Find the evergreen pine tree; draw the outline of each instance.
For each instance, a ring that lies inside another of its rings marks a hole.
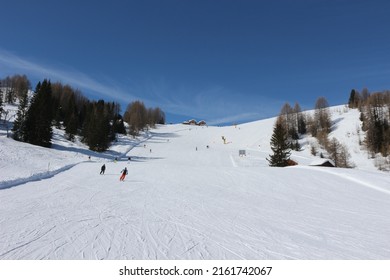
[[[358,108],[359,106],[360,100],[360,96],[358,92],[354,89],[352,89],[350,95],[348,103],[349,108]]]
[[[52,129],[52,106],[51,89],[51,85],[50,81],[44,80],[42,84],[39,83],[37,86],[37,91],[32,99],[31,104],[27,112],[25,124],[26,131],[24,132],[25,137],[25,141],[31,144],[46,147],[51,147]]]
[[[99,101],[89,105],[87,111],[85,120],[82,131],[83,140],[89,147],[89,149],[100,152],[108,149],[110,142],[110,128],[111,130],[110,119],[107,107],[103,100],[99,100]]]
[[[27,90],[21,97],[19,104],[16,118],[14,122],[12,130],[13,134],[13,138],[18,141],[25,141],[26,126],[26,117],[28,106],[28,97]]]
[[[3,113],[4,108],[3,107],[3,94],[1,86],[1,81],[0,84],[0,121]]]
[[[277,167],[284,167],[288,165],[288,161],[290,157],[291,151],[290,149],[291,145],[288,140],[288,134],[286,129],[283,125],[282,121],[278,118],[275,125],[273,130],[273,134],[271,138],[271,143],[270,141],[272,152],[273,150],[273,155],[269,155],[270,159],[266,158],[270,166]]]
[[[67,113],[65,117],[65,124],[64,122],[65,128],[66,136],[68,140],[73,141],[74,141],[76,135],[78,130],[78,117],[76,104],[74,95],[72,95],[69,101]]]
[[[110,120],[111,122],[108,106],[110,104],[106,104],[103,100],[99,100],[97,104],[97,108],[95,110],[96,123],[97,133],[95,133],[96,139],[96,145],[95,150],[100,152],[103,151],[107,150],[110,144],[110,135],[111,127]]]
[[[126,129],[125,129],[123,117],[119,114],[118,114],[114,116],[113,123],[113,132],[121,134],[126,135]]]

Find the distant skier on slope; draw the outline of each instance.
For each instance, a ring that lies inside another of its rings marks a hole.
[[[126,167],[120,172],[122,173],[120,177],[120,181],[124,181],[125,178],[128,173],[128,171]]]
[[[103,174],[104,175],[106,167],[104,163],[102,167],[101,166],[101,170],[100,174],[102,175]]]

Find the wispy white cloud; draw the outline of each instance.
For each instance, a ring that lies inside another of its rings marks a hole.
[[[260,95],[250,96],[234,92],[219,85],[210,86],[205,88],[196,88],[189,86],[178,86],[174,87],[164,80],[154,81],[149,80],[145,85],[145,89],[139,90],[147,94],[150,99],[157,103],[157,106],[163,106],[164,111],[176,114],[206,120],[207,124],[214,125],[232,123],[239,123],[256,120],[272,116],[280,109],[281,102],[264,97]]]
[[[168,86],[164,80],[155,81],[149,80],[143,83],[135,84],[128,80],[126,86],[117,84],[119,82],[109,77],[99,78],[99,81],[95,78],[80,71],[66,66],[60,68],[29,59],[23,58],[13,53],[0,48],[0,75],[5,76],[11,74],[26,74],[30,77],[38,81],[45,78],[49,79],[53,82],[59,81],[63,83],[68,84],[83,91],[87,96],[92,95],[101,98],[106,97],[117,102],[126,104],[136,100],[141,100],[145,102],[147,106],[158,106],[174,114],[192,115],[196,114],[196,107],[192,106],[192,100],[184,98],[179,98],[174,94],[179,92],[173,90]],[[182,90],[179,94],[183,94]]]
[[[250,121],[270,116],[275,109],[275,101],[265,99],[263,96],[257,96],[251,100],[244,94],[233,92],[219,85],[215,85],[203,88],[195,88],[194,86],[182,85],[177,84],[173,85],[164,79],[154,80],[149,79],[143,82],[136,83],[129,80],[120,82],[121,84],[109,77],[103,77],[95,78],[82,72],[67,66],[61,67],[35,62],[33,59],[26,59],[0,48],[0,75],[13,72],[19,74],[25,74],[38,80],[45,78],[49,79],[53,82],[59,81],[63,83],[68,84],[75,88],[81,89],[86,96],[93,98],[105,98],[126,105],[130,102],[136,100],[142,100],[149,107],[160,107],[167,113],[175,115],[188,116],[205,120],[210,124],[215,124],[238,123],[245,121]]]
[[[202,119],[212,125],[232,123],[239,123],[261,119],[267,117],[274,116],[279,110],[282,104],[281,101],[268,98],[259,94],[249,94],[235,92],[220,85],[213,85],[203,88],[190,85],[183,85],[173,84],[164,79],[154,80],[150,79],[134,88],[134,92],[142,92],[146,98],[149,106],[160,106],[166,112],[177,115],[188,116],[199,120]]]
[[[261,113],[251,112],[247,113],[244,113],[236,115],[230,115],[225,117],[214,119],[209,120],[207,123],[210,125],[230,124],[234,124],[234,123],[238,124],[243,122],[248,121],[258,120],[264,117]]]
[[[92,92],[96,96],[105,96],[118,101],[127,101],[132,98],[137,99],[130,92],[126,92],[119,88],[113,83],[108,84],[99,82],[92,77],[75,69],[59,69],[56,67],[35,62],[32,60],[25,59],[10,52],[0,49],[0,63],[3,71],[14,72],[19,71],[39,80],[45,78],[55,81],[59,81],[66,84],[70,84],[73,87]]]

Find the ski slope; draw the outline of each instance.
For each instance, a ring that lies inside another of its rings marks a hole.
[[[303,151],[293,153],[292,158],[299,162],[298,166],[286,168],[270,168],[266,159],[271,151],[269,145],[274,119],[260,121],[231,127],[199,127],[180,125],[160,126],[135,139],[121,137],[111,150],[103,154],[90,153],[81,143],[70,143],[64,140],[60,131],[56,131],[53,150],[16,142],[0,134],[0,259],[159,259],[341,259],[390,259],[390,178],[388,173],[377,171],[363,160],[363,152],[354,146],[350,146],[356,169],[335,169],[308,166],[314,158],[310,153],[310,139],[302,139]],[[356,112],[340,112],[333,116],[339,120],[333,135],[341,137],[348,133],[351,145],[357,142],[352,134],[356,127],[349,115]],[[119,181],[120,172],[126,166],[130,172],[123,183]],[[105,175],[98,175],[103,162],[107,167]],[[239,158],[238,149],[246,149],[247,156]],[[226,138],[226,145],[222,140],[222,135]]]

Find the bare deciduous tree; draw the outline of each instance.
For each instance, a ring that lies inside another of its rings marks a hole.
[[[346,146],[340,143],[336,138],[332,138],[326,147],[326,149],[329,155],[330,159],[332,159],[337,167],[347,168],[351,168],[353,166],[350,162],[350,155]]]

